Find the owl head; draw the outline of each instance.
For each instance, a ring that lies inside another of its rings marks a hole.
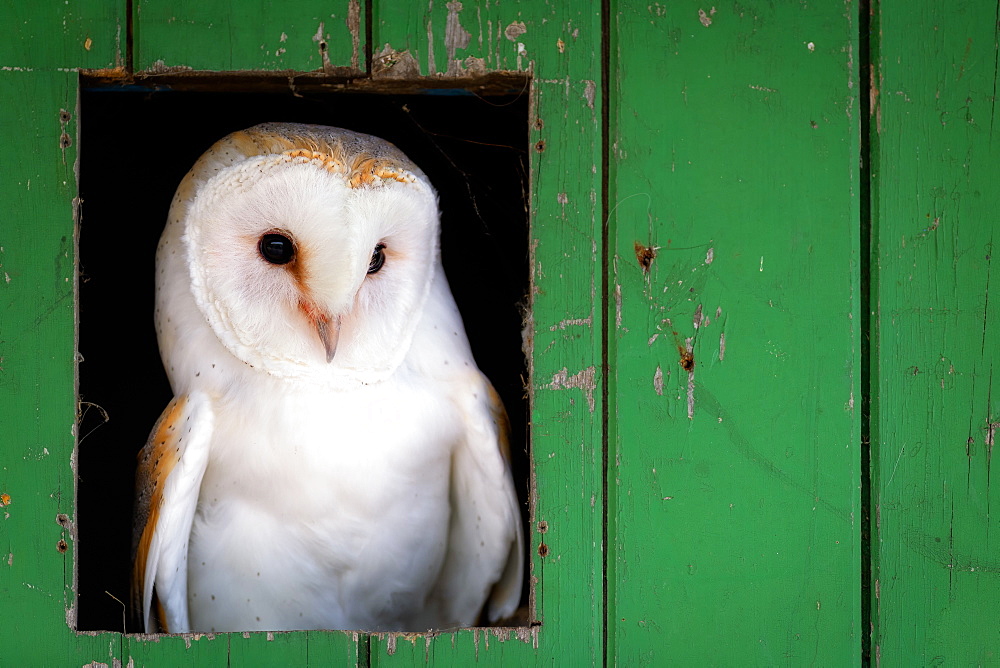
[[[185,338],[184,328],[207,327],[227,351],[247,365],[278,376],[358,374],[373,378],[392,371],[404,356],[440,262],[438,246],[439,226],[436,194],[423,173],[393,145],[381,139],[336,128],[295,124],[263,124],[225,137],[208,150],[185,177],[174,198],[158,251],[158,320],[175,319],[159,327],[161,352]],[[183,282],[183,290],[167,281]]]

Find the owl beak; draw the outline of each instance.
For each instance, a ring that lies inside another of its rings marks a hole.
[[[331,362],[335,356],[339,340],[341,320],[339,315],[330,318],[325,315],[321,315],[315,319],[317,331],[322,342],[326,353],[326,362]]]

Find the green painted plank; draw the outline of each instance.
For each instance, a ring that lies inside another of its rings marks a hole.
[[[75,232],[74,221],[77,77],[74,72],[2,71],[0,75],[0,100],[32,100],[30,105],[0,104],[0,132],[10,156],[32,156],[22,160],[8,160],[0,174],[0,204],[4,213],[0,221],[0,424],[4,425],[0,448],[0,593],[8,611],[0,628],[0,655],[5,665],[65,665],[83,658],[107,662],[119,655],[120,638],[114,634],[76,636],[70,628],[75,618],[73,562],[76,543],[74,507],[75,387]]]
[[[612,155],[610,232],[612,247],[611,439],[614,449],[609,510],[615,558],[610,566],[609,665],[852,665],[860,662],[860,364],[857,49],[857,29],[851,4],[747,2],[714,6],[687,1],[670,3],[612,3]]]
[[[1000,501],[1000,488],[991,487],[991,459],[1000,419],[1000,394],[991,388],[1000,359],[1000,301],[989,293],[997,288],[995,241],[1000,241],[1000,186],[997,179],[1000,151],[1000,118],[997,114],[997,5],[991,2],[907,3],[891,0],[878,3],[877,109],[872,125],[876,175],[877,290],[872,293],[878,352],[874,368],[879,382],[873,400],[873,453],[877,542],[875,546],[875,655],[883,666],[936,665],[995,665],[1000,659],[1000,630],[995,622],[1000,608],[1000,563],[996,556],[1000,516],[992,512]]]
[[[387,44],[399,53],[408,49],[425,74],[447,72],[449,14],[454,35],[461,28],[471,34],[467,48],[456,48],[453,60],[463,60],[463,67],[476,68],[469,56],[482,58],[486,68],[502,67],[532,71],[531,96],[531,313],[532,457],[534,476],[532,483],[533,520],[529,532],[535,618],[541,626],[524,641],[513,635],[501,643],[494,630],[464,631],[427,640],[388,636],[371,638],[372,665],[411,665],[429,660],[440,665],[557,663],[563,665],[601,664],[603,615],[602,592],[602,482],[600,358],[601,327],[600,112],[600,17],[597,3],[578,3],[554,9],[533,3],[436,3],[428,14],[403,3],[375,3],[373,19],[376,50]],[[497,28],[519,23],[517,41],[527,45],[518,64],[515,43],[495,34]],[[431,21],[435,68],[428,68],[424,25]]]
[[[134,66],[137,71],[177,68],[212,71],[281,70],[311,71],[324,70],[329,73],[359,72],[365,68],[364,12],[360,0],[337,0],[333,2],[317,2],[275,3],[268,0],[257,0],[236,5],[202,0],[139,0],[136,4],[134,22]]]
[[[5,35],[0,42],[0,71],[18,71],[63,68],[83,68],[96,69],[120,67],[124,64],[126,35],[125,2],[102,2],[91,0],[65,0],[61,2],[5,2],[0,10],[0,25],[4,25]]]

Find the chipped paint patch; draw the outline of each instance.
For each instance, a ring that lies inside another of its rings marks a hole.
[[[616,329],[622,329],[622,293],[620,284],[616,284],[614,293],[615,305],[615,311]]]
[[[594,392],[596,388],[596,369],[593,365],[575,374],[569,375],[567,367],[562,368],[559,372],[555,373],[547,387],[552,390],[573,389],[578,389],[582,390],[587,398],[589,411],[593,414],[595,407]]]
[[[328,47],[324,31],[325,24],[320,22],[316,33],[312,39],[316,43],[321,56],[323,73],[332,74],[334,70],[331,62],[329,58]]]
[[[594,109],[594,104],[596,93],[596,83],[592,80],[584,80],[585,87],[583,95],[590,109]]]
[[[457,49],[466,49],[471,39],[471,34],[460,24],[459,13],[463,8],[462,3],[455,0],[446,4],[448,11],[446,22],[444,42],[447,54],[447,63],[446,76],[457,76],[463,73],[461,64],[455,57]]]
[[[525,23],[520,21],[515,21],[507,26],[504,32],[505,37],[512,42],[516,42],[519,37],[527,32]]]
[[[658,365],[654,373],[653,380],[653,386],[655,391],[658,396],[662,396],[663,394],[664,381],[663,380],[663,373],[661,367]]]
[[[647,246],[638,241],[634,241],[634,250],[637,261],[643,270],[644,274],[648,272],[653,261],[656,257],[658,248],[651,246]]]
[[[719,360],[723,362],[724,358],[726,349],[725,332],[720,333],[719,348]]]
[[[717,9],[713,6],[708,13],[702,9],[698,9],[699,21],[704,27],[709,27],[713,21],[711,17],[713,15],[716,13]]]
[[[361,54],[360,44],[361,34],[360,5],[359,0],[350,0],[348,8],[348,15],[346,23],[352,39],[352,46],[351,67],[355,70],[360,70],[361,66],[360,60]]]
[[[985,443],[991,450],[994,445],[996,429],[1000,428],[1000,422],[989,422],[988,420],[986,428],[986,436]]]
[[[396,51],[389,44],[385,44],[381,51],[373,57],[372,66],[372,78],[377,79],[405,79],[420,77],[420,69],[417,60],[407,51]]]
[[[588,316],[587,318],[579,318],[565,319],[554,325],[549,328],[550,331],[563,330],[570,326],[592,326],[592,317]]]

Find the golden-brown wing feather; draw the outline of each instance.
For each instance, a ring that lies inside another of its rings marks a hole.
[[[147,560],[163,497],[163,483],[178,461],[179,453],[177,425],[187,401],[186,396],[172,399],[155,424],[145,445],[137,456],[136,486],[134,511],[132,553],[133,564],[131,594],[132,614],[137,617],[142,615],[144,586]]]
[[[133,562],[131,603],[133,615],[142,616],[147,632],[159,630],[178,632],[186,629],[172,627],[186,624],[186,584],[178,578],[171,582],[164,582],[158,579],[157,565],[166,562],[173,566],[180,556],[186,557],[188,535],[197,499],[197,491],[205,469],[213,419],[210,403],[203,393],[173,398],[155,424],[145,445],[138,455],[132,549]],[[153,590],[154,579],[158,588],[163,586],[169,598],[165,609],[162,595],[157,597]],[[158,619],[154,624],[151,608],[156,610]]]
[[[520,521],[520,509],[512,483],[510,472],[510,441],[511,429],[509,419],[501,398],[492,385],[487,381],[489,393],[490,411],[497,429],[497,445],[506,463],[505,472],[509,485],[507,502],[511,504],[511,510],[514,515],[513,522],[516,526],[514,540],[510,545],[506,563],[498,581],[494,585],[489,596],[489,617],[491,622],[496,622],[513,615],[520,601],[523,583],[523,532]]]

